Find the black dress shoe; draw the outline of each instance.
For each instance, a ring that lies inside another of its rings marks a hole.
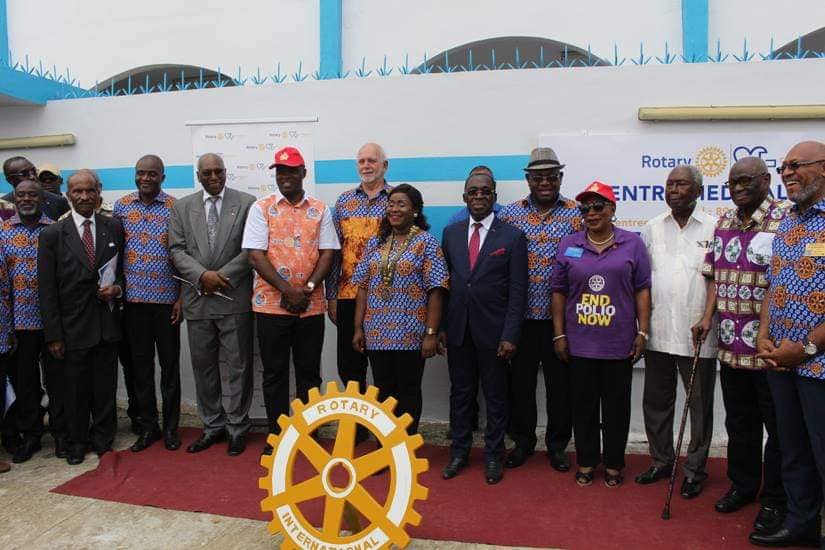
[[[524,464],[529,456],[533,454],[534,450],[529,450],[520,446],[516,446],[508,455],[505,464],[507,468],[516,468]]]
[[[715,510],[720,513],[731,513],[737,511],[746,505],[754,501],[755,497],[749,497],[742,494],[735,489],[731,488],[728,492],[715,503]]]
[[[568,457],[566,453],[562,449],[562,451],[548,451],[550,463],[552,468],[559,472],[564,473],[570,471],[570,462]]]
[[[683,498],[687,499],[691,499],[696,497],[700,495],[703,489],[701,481],[699,481],[685,477],[680,490],[680,494]]]
[[[216,443],[225,440],[226,436],[226,432],[222,430],[210,433],[204,432],[199,438],[187,447],[187,453],[196,453],[207,449]]]
[[[98,447],[100,448],[95,448],[94,451],[99,458],[101,458],[107,453],[112,452],[112,448],[110,447]]]
[[[786,510],[778,507],[762,505],[758,514],[754,522],[754,532],[761,534],[772,534],[777,532],[782,526],[784,522],[786,514]]]
[[[453,478],[470,463],[467,456],[453,456],[442,471],[442,478],[446,480]]]
[[[503,473],[502,462],[497,459],[491,459],[486,462],[485,469],[485,477],[487,484],[493,485],[499,483],[503,477]]]
[[[181,446],[181,441],[177,431],[172,431],[170,432],[165,432],[163,436],[164,441],[164,445],[167,450],[173,451],[178,450]]]
[[[145,432],[139,436],[130,448],[131,452],[139,452],[145,450],[155,442],[161,439],[161,434],[159,430],[155,429],[155,430]]]
[[[0,442],[9,454],[13,454],[18,447],[23,444],[23,438],[17,433],[5,433],[0,436]]]
[[[41,443],[39,439],[26,439],[23,443],[16,448],[12,457],[12,462],[16,464],[25,462],[31,459],[35,453],[41,449]]]
[[[69,452],[67,440],[63,437],[59,437],[55,439],[55,457],[63,459],[67,458]]]
[[[144,430],[142,426],[142,419],[139,417],[135,417],[130,419],[130,430],[133,434],[138,436],[142,434]]]
[[[661,466],[652,465],[649,469],[642,473],[637,475],[634,479],[637,484],[651,484],[659,480],[669,478],[672,471],[672,464]]]
[[[245,449],[245,444],[244,435],[238,435],[234,436],[231,436],[229,442],[227,452],[228,456],[237,456],[243,453]]]
[[[78,465],[83,462],[85,457],[84,453],[76,451],[70,451],[66,459],[66,460],[69,465]]]
[[[764,534],[756,532],[750,534],[749,540],[753,545],[772,547],[802,546],[813,547],[820,547],[820,532],[818,528],[812,529],[806,529],[799,532],[792,532],[786,528],[782,527],[773,534]]]

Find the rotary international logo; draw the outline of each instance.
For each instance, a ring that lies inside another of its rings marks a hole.
[[[589,288],[594,292],[599,292],[604,288],[605,284],[605,280],[603,276],[597,274],[590,277],[588,281]]]
[[[695,156],[695,163],[702,174],[706,177],[715,177],[721,175],[728,167],[728,158],[724,151],[720,148],[715,146],[701,148]]]
[[[410,540],[404,526],[420,524],[421,517],[413,508],[414,501],[427,499],[428,490],[418,483],[418,477],[429,468],[428,460],[416,458],[415,451],[424,444],[421,435],[408,435],[406,429],[413,419],[407,414],[397,418],[393,411],[397,402],[392,397],[383,402],[378,401],[378,389],[372,385],[361,395],[357,382],[350,382],[342,392],[335,382],[330,382],[324,395],[316,388],[310,389],[307,404],[295,399],[292,404],[293,416],[282,416],[277,420],[282,432],[278,435],[269,434],[268,443],[274,448],[272,456],[261,456],[261,465],[267,469],[267,475],[259,480],[259,486],[267,492],[267,497],[261,501],[261,509],[274,514],[269,526],[270,533],[280,532],[284,538],[281,548],[323,548],[332,549],[406,547]],[[360,425],[368,429],[380,443],[378,450],[354,457],[356,427]],[[370,494],[363,484],[366,478],[387,469],[391,477],[386,498],[381,498]],[[300,511],[299,504],[322,497],[324,501],[322,526],[312,526]],[[311,436],[320,426],[337,421],[337,436],[330,452]],[[298,457],[308,460],[314,472],[309,479],[294,484],[293,470]],[[349,532],[341,533],[342,522],[346,523]],[[358,513],[369,522],[362,527]]]

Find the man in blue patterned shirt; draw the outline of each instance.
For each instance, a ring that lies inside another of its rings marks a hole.
[[[161,373],[160,387],[162,399],[164,444],[169,451],[178,449],[181,443],[177,432],[179,420],[181,392],[179,366],[181,309],[179,283],[173,278],[176,273],[169,257],[168,244],[168,218],[175,199],[161,191],[161,185],[165,178],[164,165],[161,159],[154,155],[144,155],[135,165],[135,183],[138,190],[118,200],[115,205],[113,215],[122,222],[125,240],[123,264],[125,283],[125,320],[132,358],[134,389],[138,404],[142,432],[131,447],[134,452],[142,451],[161,438],[155,387],[155,347],[157,349]]]
[[[10,423],[14,425],[14,432],[22,437],[22,443],[14,450],[13,463],[27,462],[41,447],[41,439],[44,428],[40,411],[41,393],[41,374],[40,363],[42,355],[46,379],[46,386],[49,390],[50,429],[55,439],[56,455],[66,457],[66,428],[62,395],[62,364],[47,352],[39,309],[37,255],[38,239],[42,230],[53,222],[42,210],[44,193],[40,183],[32,179],[24,179],[17,184],[13,193],[18,212],[4,223],[0,245],[7,264],[14,328],[18,345],[12,361],[9,376],[16,393],[16,400],[10,412]]]
[[[809,141],[797,144],[788,153],[778,170],[794,205],[773,239],[771,264],[766,274],[770,285],[762,303],[757,356],[774,369],[766,374],[775,405],[776,419],[782,458],[782,477],[787,497],[787,513],[783,527],[773,534],[752,533],[750,540],[755,544],[771,546],[820,545],[820,519],[825,481],[825,323],[825,144]]]
[[[562,238],[579,230],[581,226],[581,218],[575,202],[560,196],[564,165],[560,163],[554,149],[541,147],[533,150],[525,171],[530,193],[527,197],[506,206],[499,214],[502,220],[522,230],[527,235],[528,255],[528,284],[527,307],[517,354],[514,358],[510,376],[511,419],[510,434],[517,445],[509,455],[505,465],[510,468],[519,467],[533,453],[537,441],[536,432],[537,421],[536,388],[539,364],[543,370],[546,393],[547,426],[545,440],[552,467],[561,472],[569,471],[570,464],[565,452],[572,434],[571,408],[568,396],[569,377],[567,364],[558,359],[554,351],[550,282],[558,244]]]

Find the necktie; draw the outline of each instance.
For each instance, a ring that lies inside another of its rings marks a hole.
[[[216,204],[220,197],[209,197],[208,200],[210,203],[207,219],[207,230],[208,242],[210,249],[214,248],[214,245],[217,234],[218,222],[218,213]]]
[[[479,254],[480,244],[480,229],[482,224],[477,222],[473,224],[474,229],[469,241],[469,256],[470,270],[473,270]]]
[[[91,221],[87,219],[83,223],[84,228],[82,238],[87,258],[91,267],[94,268],[95,264],[95,249],[93,236],[91,232]]]

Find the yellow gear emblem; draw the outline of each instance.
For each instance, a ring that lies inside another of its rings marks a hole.
[[[322,548],[331,550],[387,548],[392,544],[404,548],[410,539],[404,528],[406,524],[418,525],[422,517],[412,508],[415,500],[426,500],[429,490],[418,483],[418,476],[429,469],[428,460],[416,458],[415,451],[424,444],[421,435],[408,435],[406,429],[413,419],[407,414],[395,417],[396,400],[391,398],[379,403],[377,387],[370,386],[364,394],[359,393],[358,382],[350,382],[342,392],[335,382],[329,382],[324,396],[316,388],[310,389],[306,405],[297,399],[292,402],[293,416],[281,415],[278,421],[282,431],[278,436],[270,434],[267,441],[273,448],[273,455],[261,457],[261,464],[269,473],[259,480],[259,486],[268,493],[261,503],[261,510],[273,512],[273,519],[269,524],[270,533],[281,533],[284,538],[282,548]],[[381,504],[361,485],[364,480],[385,468],[389,468],[391,478],[385,504]],[[354,456],[356,425],[365,426],[381,444],[378,449],[358,457]],[[299,503],[324,497],[323,525],[317,528],[309,523],[298,508]],[[333,450],[329,453],[311,436],[320,426],[335,421],[339,424]],[[345,536],[341,536],[341,524],[348,509],[360,512],[369,522],[365,527]],[[293,483],[293,467],[300,452],[318,473],[303,482]],[[336,486],[330,477],[334,468],[345,471],[349,481],[343,486]]]
[[[699,150],[696,155],[695,163],[704,177],[713,177],[718,176],[724,172],[728,166],[728,157],[722,149],[714,146],[706,147]]]

